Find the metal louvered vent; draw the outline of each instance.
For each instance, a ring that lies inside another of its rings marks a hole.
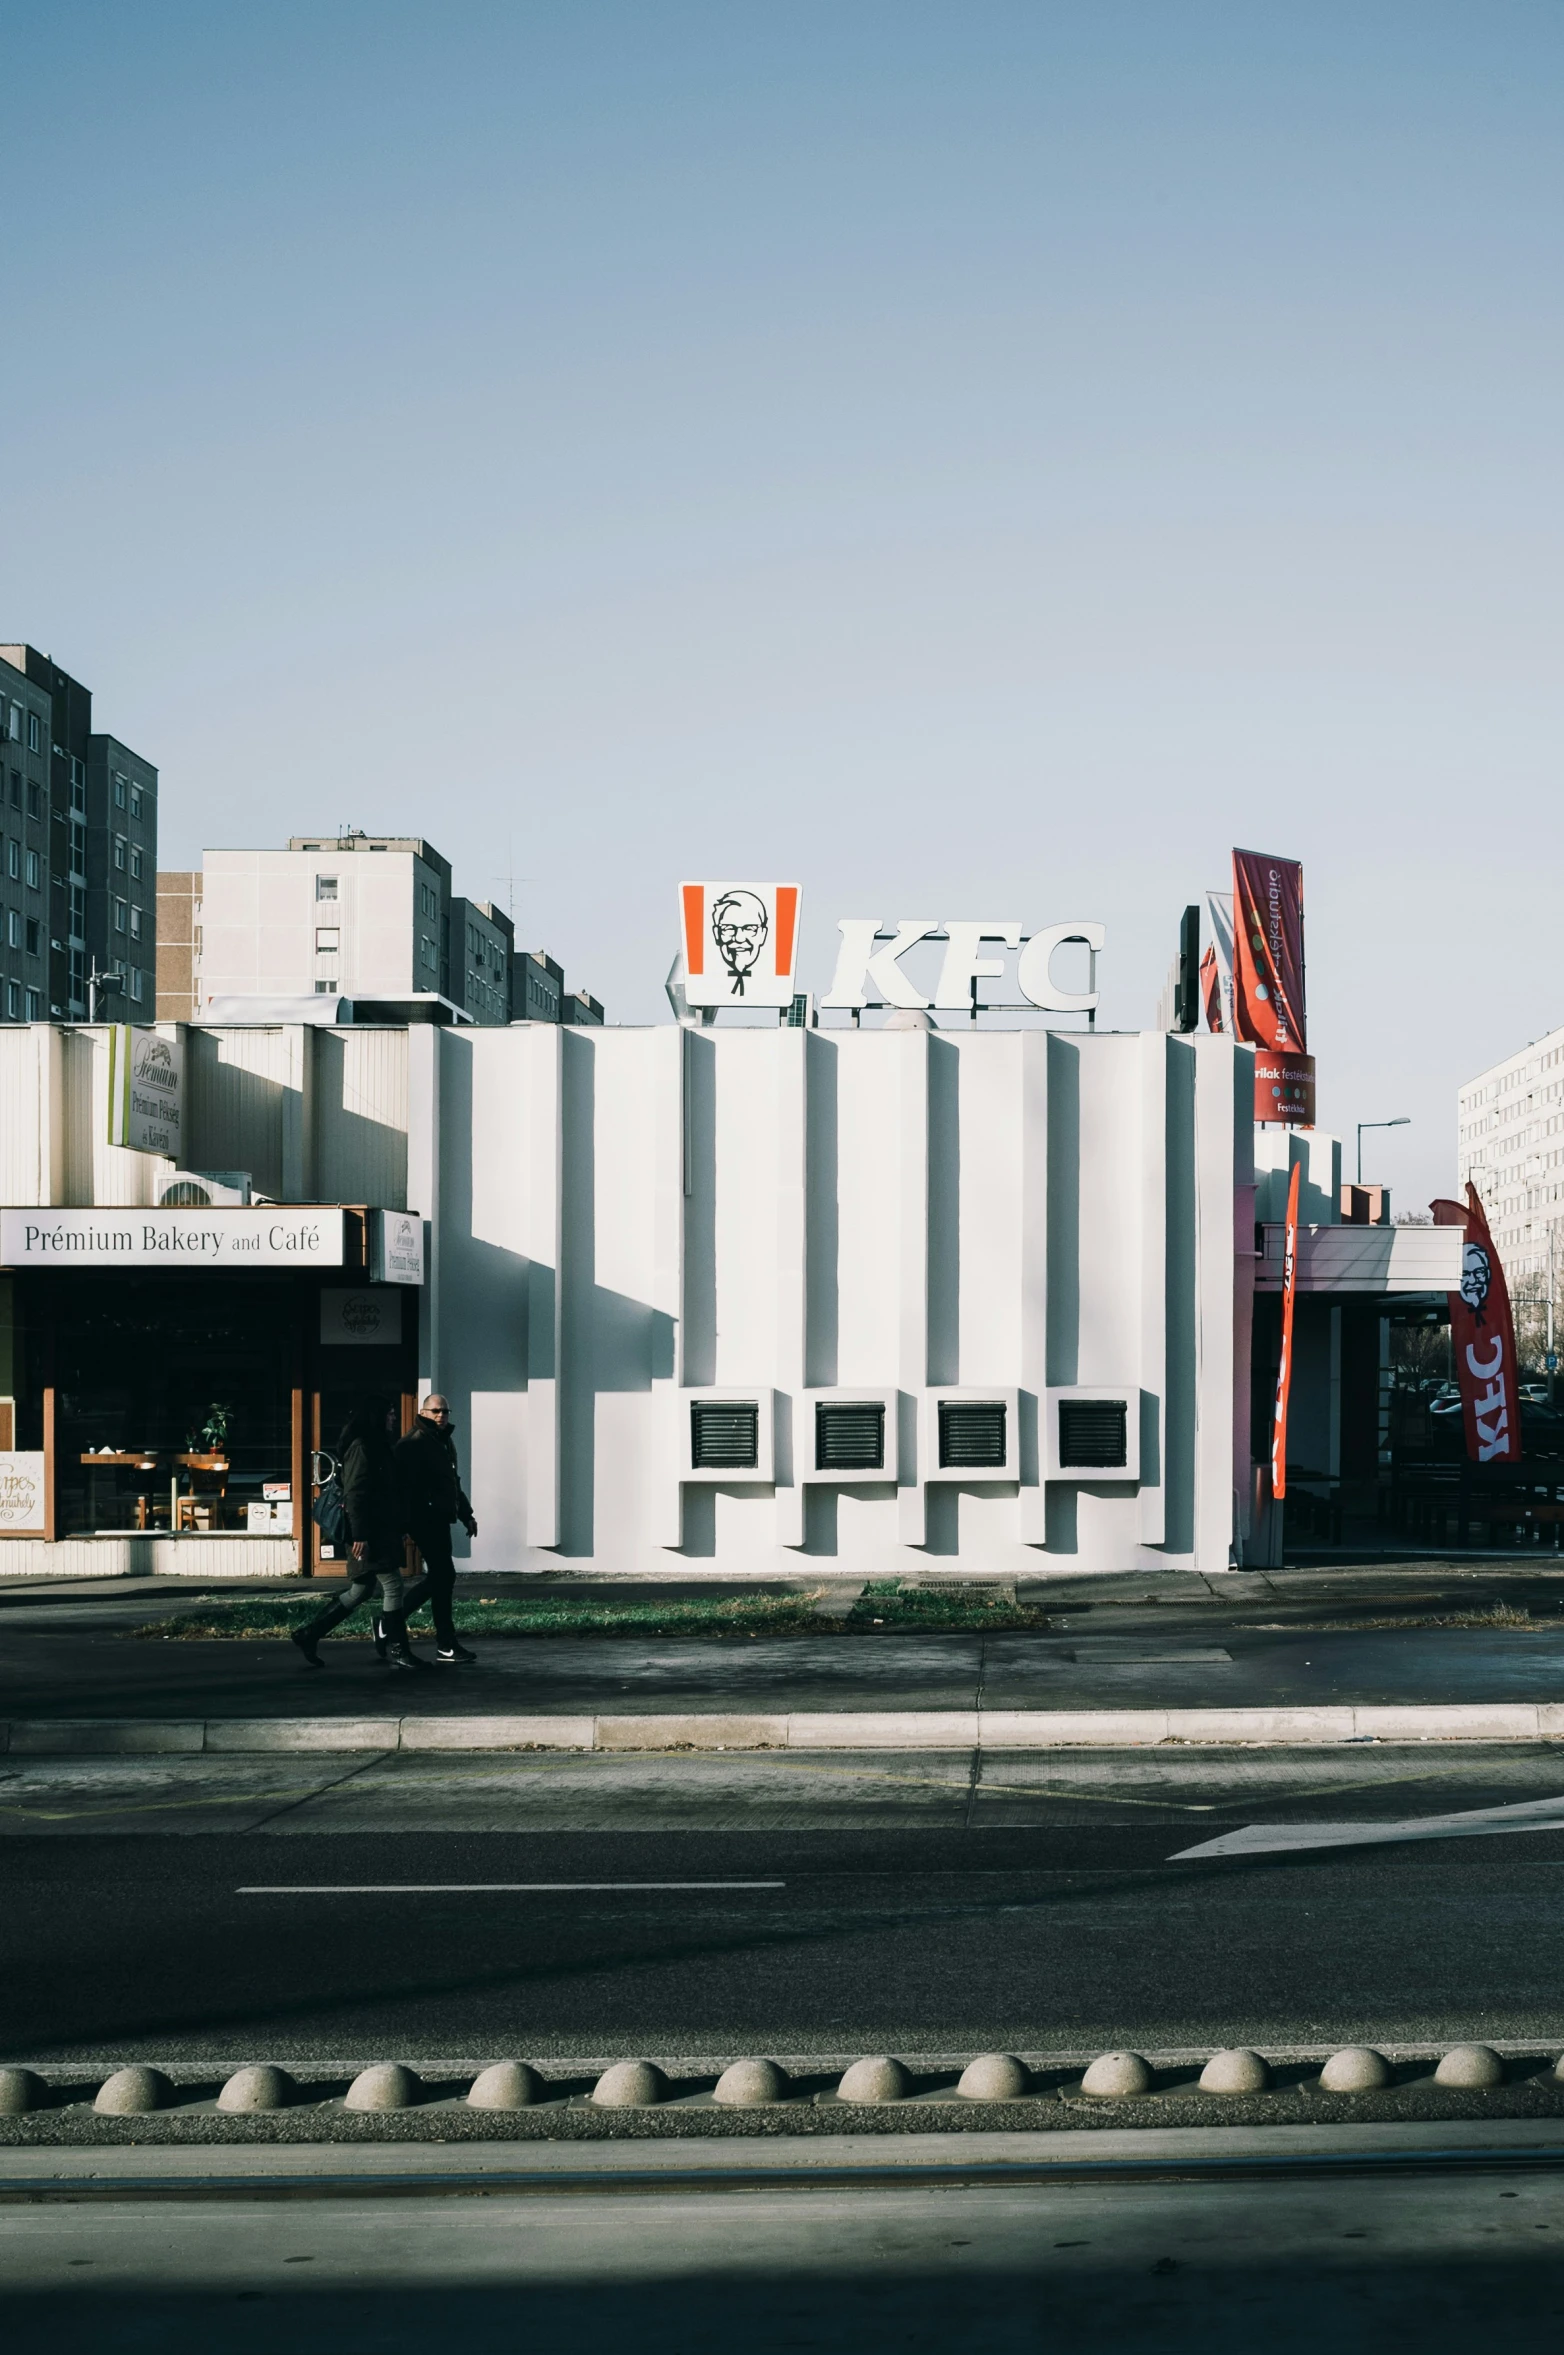
[[[1062,1468],[1105,1469],[1127,1466],[1127,1402],[1123,1399],[1062,1399],[1059,1403],[1059,1460]]]
[[[758,1463],[759,1408],[756,1401],[692,1401],[692,1463],[696,1470],[754,1470]]]
[[[885,1407],[881,1401],[816,1401],[815,1462],[816,1470],[882,1470],[885,1463]]]
[[[938,1408],[939,1458],[941,1469],[1005,1470],[1006,1461],[1006,1407],[1003,1401],[946,1401],[941,1401]]]

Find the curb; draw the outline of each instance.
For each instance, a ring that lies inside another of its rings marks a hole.
[[[771,1715],[698,1713],[571,1716],[537,1715],[357,1718],[16,1720],[0,1727],[0,1751],[17,1757],[55,1755],[250,1755],[283,1752],[484,1752],[538,1750],[596,1753],[695,1751],[948,1750],[1152,1747],[1160,1745],[1293,1746],[1380,1742],[1469,1741],[1491,1743],[1564,1741],[1564,1702],[1127,1710],[831,1711]]]
[[[1564,2156],[1564,2063],[1539,2044],[1502,2052],[1484,2043],[1410,2049],[1393,2044],[1263,2054],[1249,2047],[1176,2055],[1121,2050],[1089,2058],[1059,2054],[905,2055],[833,2056],[580,2060],[421,2062],[255,2064],[0,2067],[0,2144],[13,2150],[131,2144],[320,2143],[391,2139],[447,2143],[527,2140],[574,2143],[628,2138],[938,2134],[956,2138],[1000,2128],[1059,2137],[1123,2125],[1140,2128],[1381,2126],[1512,2120],[1551,2130]]]

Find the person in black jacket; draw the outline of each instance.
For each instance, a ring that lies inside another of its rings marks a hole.
[[[431,1664],[412,1652],[406,1635],[406,1607],[402,1574],[404,1521],[393,1444],[399,1418],[395,1401],[373,1394],[363,1399],[345,1424],[338,1442],[341,1487],[349,1526],[351,1569],[348,1585],[324,1610],[290,1634],[310,1666],[321,1667],[317,1648],[323,1636],[350,1616],[379,1584],[383,1609],[376,1623],[377,1646],[399,1669],[428,1670]]]
[[[401,1439],[395,1451],[404,1526],[416,1544],[423,1559],[423,1573],[406,1595],[404,1616],[412,1614],[427,1597],[431,1603],[437,1641],[436,1660],[447,1665],[474,1661],[475,1655],[457,1640],[453,1608],[455,1572],[451,1543],[451,1524],[460,1521],[472,1538],[478,1529],[470,1502],[462,1489],[448,1404],[444,1397],[433,1393],[424,1399],[411,1431]]]

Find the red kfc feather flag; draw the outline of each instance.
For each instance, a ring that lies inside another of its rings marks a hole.
[[[1448,1295],[1453,1353],[1462,1403],[1467,1455],[1473,1462],[1519,1463],[1522,1454],[1519,1420],[1518,1371],[1511,1307],[1505,1277],[1476,1187],[1468,1181],[1466,1206],[1444,1198],[1431,1204],[1435,1224],[1465,1226],[1461,1287]]]
[[[1284,1234],[1281,1349],[1276,1385],[1271,1462],[1271,1491],[1276,1500],[1286,1498],[1286,1445],[1293,1349],[1294,1307],[1296,1287],[1300,1161],[1294,1160],[1290,1176]]]

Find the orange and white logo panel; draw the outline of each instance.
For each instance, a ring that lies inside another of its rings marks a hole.
[[[680,888],[686,1003],[697,1008],[741,1005],[786,1008],[793,997],[798,941],[799,887],[793,883],[686,882]]]

